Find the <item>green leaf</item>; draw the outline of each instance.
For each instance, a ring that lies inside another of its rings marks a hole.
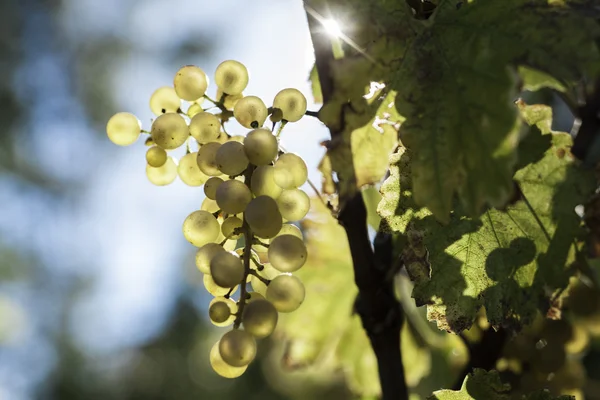
[[[364,203],[367,210],[367,221],[368,225],[372,227],[376,231],[378,230],[381,218],[377,212],[378,205],[381,200],[381,195],[377,189],[373,187],[367,187],[361,192]]]
[[[311,84],[311,86],[313,98],[314,103],[323,103],[323,99],[321,89],[318,73],[316,67],[316,65],[314,65],[309,75],[309,80]]]
[[[562,83],[548,74],[530,67],[520,66],[519,65],[518,72],[523,81],[523,85],[522,90],[531,91],[536,91],[546,87],[561,92],[565,92],[567,89]]]

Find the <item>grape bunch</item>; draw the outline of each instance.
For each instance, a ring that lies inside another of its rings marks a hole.
[[[256,339],[269,336],[275,329],[279,313],[293,312],[302,304],[306,293],[302,282],[292,274],[303,266],[308,256],[301,231],[292,223],[303,219],[310,209],[309,196],[299,188],[307,181],[307,166],[297,154],[283,152],[279,145],[279,136],[286,123],[299,121],[306,112],[307,100],[300,91],[290,88],[280,91],[274,98],[272,107],[267,107],[259,97],[242,95],[249,79],[247,68],[238,61],[228,60],[218,66],[215,73],[216,101],[205,95],[210,82],[203,70],[196,66],[185,66],[176,73],[173,87],[160,87],[150,97],[150,108],[156,116],[149,131],[143,131],[139,119],[130,113],[116,113],[107,123],[107,135],[113,143],[124,146],[133,144],[141,134],[147,134],[146,175],[153,184],[161,186],[171,184],[177,176],[188,186],[203,186],[205,198],[199,209],[192,212],[183,223],[183,236],[198,249],[195,258],[197,268],[203,273],[204,286],[214,297],[208,308],[209,318],[214,325],[221,327],[233,326],[210,350],[210,362],[214,370],[223,377],[233,378],[241,375],[256,355]],[[230,136],[224,128],[232,118],[250,131],[244,136]],[[178,161],[168,153],[185,145],[185,155]],[[271,129],[264,127],[268,117],[272,121]],[[213,103],[203,109],[205,101]],[[233,298],[239,289],[237,300]]]

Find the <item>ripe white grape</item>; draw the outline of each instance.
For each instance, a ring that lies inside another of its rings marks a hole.
[[[206,182],[210,178],[202,172],[198,166],[197,161],[197,152],[192,152],[194,153],[189,153],[184,156],[180,160],[178,168],[178,172],[179,176],[184,183],[189,186],[200,186]]]
[[[267,129],[263,128],[259,128],[251,131],[244,140],[244,149],[250,163],[259,166],[270,164],[277,157],[278,151],[278,143],[276,137]]]
[[[258,338],[264,338],[272,334],[277,324],[278,317],[278,313],[272,303],[265,299],[257,299],[245,305],[242,316],[242,321],[245,331]]]
[[[256,167],[251,178],[251,190],[255,196],[260,196],[264,195],[276,199],[280,196],[283,191],[283,189],[275,183],[274,177],[275,171],[273,166],[267,165]]]
[[[204,192],[207,198],[214,200],[216,197],[216,191],[218,187],[223,181],[224,180],[219,177],[211,177],[205,182],[204,187]]]
[[[203,284],[208,293],[216,297],[220,296],[224,296],[229,293],[231,289],[222,287],[216,284],[211,275],[205,274],[203,277]],[[231,295],[237,291],[238,285],[232,290]]]
[[[157,146],[152,146],[147,150],[146,155],[146,161],[151,167],[158,168],[162,166],[166,163],[167,159],[167,154],[165,150]]]
[[[189,118],[193,118],[196,115],[201,112],[203,112],[202,106],[201,105],[197,103],[194,103],[190,105],[186,113],[187,114]]]
[[[292,235],[298,237],[299,239],[303,239],[302,231],[296,226],[292,224],[283,224],[281,229],[277,235],[277,236],[288,235]]]
[[[264,123],[268,114],[267,107],[261,99],[255,96],[246,96],[237,102],[234,108],[234,117],[241,125],[247,128],[260,128]]]
[[[222,358],[229,365],[236,367],[242,367],[249,364],[254,358],[256,354],[256,342],[253,336],[247,332],[239,329],[235,329],[226,333],[221,339],[219,343],[219,351]]]
[[[220,210],[220,209],[216,201],[209,198],[205,198],[202,203],[200,209],[203,210],[210,212],[211,214],[216,212]]]
[[[295,311],[303,303],[305,296],[305,288],[301,281],[296,277],[289,274],[283,274],[274,278],[270,283],[267,289],[266,297],[275,307],[277,311],[285,313]]]
[[[310,208],[310,200],[307,194],[303,191],[299,189],[292,189],[288,190],[284,190],[276,200],[283,218],[289,221],[298,221],[305,217]]]
[[[254,234],[262,238],[272,238],[280,231],[282,224],[282,218],[275,201],[270,197],[262,195],[255,198],[247,205],[244,216]]]
[[[242,227],[243,223],[242,219],[232,216],[224,220],[221,226],[221,230],[224,237],[234,240],[241,238],[241,233],[233,234],[234,230]]]
[[[232,95],[230,94],[225,96],[225,97],[223,101],[223,106],[228,110],[232,111],[234,108],[236,103],[242,98],[243,98],[243,94],[239,93],[241,94]],[[223,95],[223,91],[219,88],[217,91],[216,98],[219,101]]]
[[[230,95],[237,95],[241,94],[248,84],[249,76],[246,67],[240,62],[232,60],[227,60],[220,63],[215,72],[215,83],[221,91]]]
[[[233,315],[237,310],[237,304],[231,299],[220,296],[215,298],[210,302],[209,307],[209,317],[211,321],[215,326],[220,327],[231,325],[235,319],[235,315]]]
[[[190,122],[189,129],[189,133],[201,144],[217,141],[220,135],[221,123],[219,119],[214,115],[210,113],[202,111],[194,115]]]
[[[220,227],[218,221],[209,211],[199,210],[191,213],[185,220],[183,224],[183,233],[185,238],[192,244],[197,247],[201,247],[208,243],[213,242],[216,240],[220,232]]]
[[[179,109],[181,105],[181,100],[178,96],[174,88],[165,86],[159,88],[155,90],[150,99],[150,109],[155,115],[159,116],[165,113],[176,113]]]
[[[242,173],[247,167],[249,162],[244,149],[244,145],[236,141],[228,141],[220,146],[215,156],[215,160],[220,171],[224,174],[230,176],[234,176]]]
[[[195,261],[197,267],[202,273],[206,274],[210,274],[210,262],[217,253],[225,252],[225,249],[217,243],[208,243],[203,246],[196,252]]]
[[[274,98],[273,107],[281,110],[283,119],[289,122],[296,122],[304,116],[307,108],[307,101],[304,95],[299,90],[292,88],[288,88],[280,91]]]
[[[211,275],[215,283],[220,286],[226,288],[230,288],[240,284],[244,277],[244,266],[241,259],[236,255],[229,252],[219,252],[211,259],[210,266]]]
[[[119,112],[112,116],[107,123],[106,130],[109,139],[115,144],[122,146],[127,146],[132,144],[139,138],[141,131],[141,123],[137,117],[131,113]]]
[[[171,149],[175,149],[184,144],[189,136],[189,131],[188,126],[183,117],[175,113],[166,113],[157,117],[153,123],[151,129],[152,138],[155,144],[162,148],[167,150]]]
[[[304,184],[308,177],[308,171],[305,163],[302,158],[292,153],[287,153],[280,156],[274,164],[275,171],[274,176],[275,183],[283,189],[292,189],[297,188]]]
[[[191,65],[187,65],[178,70],[174,78],[174,88],[179,98],[189,101],[194,101],[202,97],[205,93],[208,86],[208,79],[203,70],[196,66]]]
[[[217,166],[215,157],[218,150],[221,144],[216,142],[212,142],[202,145],[200,148],[197,155],[197,163],[199,167],[202,172],[209,176],[218,176],[222,174]]]
[[[172,157],[168,157],[165,163],[161,166],[157,168],[151,166],[146,164],[146,174],[149,181],[153,184],[157,186],[164,186],[169,184],[173,182],[176,178],[178,174],[178,169],[177,165]]]
[[[252,198],[251,192],[245,184],[237,180],[228,180],[219,185],[216,192],[216,202],[222,211],[229,214],[235,214],[243,212]]]
[[[282,272],[293,272],[299,269],[305,264],[307,257],[307,249],[302,239],[292,235],[282,235],[274,238],[270,243],[268,254],[269,260],[273,267]]]
[[[264,300],[265,299],[263,295],[257,292],[251,291],[252,292],[247,292],[247,296],[246,298],[247,303],[249,303],[260,299]]]
[[[273,267],[268,262],[263,265],[263,270],[258,272],[259,275],[267,279],[271,280],[280,275],[282,273]],[[255,276],[250,274],[250,283],[254,291],[262,295],[262,296],[266,296],[267,289],[267,285]]]
[[[219,349],[220,341],[212,346],[209,357],[211,366],[216,373],[221,376],[225,378],[236,378],[242,375],[247,369],[247,365],[240,367],[235,367],[230,365],[225,362],[221,356]]]

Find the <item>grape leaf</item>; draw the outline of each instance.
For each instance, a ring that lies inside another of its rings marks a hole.
[[[546,87],[560,92],[564,92],[567,90],[564,84],[546,73],[529,67],[519,66],[518,71],[519,75],[523,81],[522,90],[531,91],[536,91]]]

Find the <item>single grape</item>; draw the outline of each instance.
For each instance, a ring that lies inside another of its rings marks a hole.
[[[255,196],[268,196],[276,200],[284,190],[275,183],[274,177],[275,171],[273,166],[267,165],[256,167],[251,178],[251,190]]]
[[[277,203],[270,197],[262,195],[255,198],[248,203],[245,211],[244,216],[254,234],[262,238],[272,238],[280,231],[282,224],[282,218],[277,206]]]
[[[207,198],[214,200],[216,197],[216,191],[218,187],[222,182],[223,184],[223,179],[222,179],[218,177],[210,177],[206,182],[204,186],[204,192]]]
[[[248,159],[244,150],[244,145],[236,141],[228,141],[220,146],[215,156],[215,160],[220,171],[224,174],[230,176],[234,176],[242,173],[248,167]]]
[[[249,364],[254,358],[256,354],[256,342],[253,336],[247,332],[239,329],[235,329],[226,333],[221,339],[219,345],[219,351],[222,358],[229,365],[236,367],[241,367]]]
[[[236,317],[232,315],[237,308],[236,303],[232,300],[223,297],[219,297],[212,300],[209,305],[209,318],[214,325],[219,327],[226,326],[231,324]]]
[[[230,365],[225,362],[221,356],[219,349],[220,345],[220,341],[212,346],[209,357],[211,366],[216,373],[222,377],[227,378],[236,378],[242,375],[247,369],[247,365],[240,367],[235,367]]]
[[[119,112],[111,117],[107,123],[106,130],[109,140],[115,144],[121,146],[127,146],[132,144],[139,138],[141,131],[141,123],[137,117],[131,113]]]
[[[241,94],[248,84],[249,76],[246,67],[240,62],[232,60],[227,60],[220,63],[215,72],[215,83],[221,91],[230,95],[237,95]]]
[[[179,109],[181,105],[181,99],[177,95],[174,88],[165,86],[155,90],[150,99],[150,109],[155,115],[159,116],[165,113],[176,113]]]
[[[218,168],[216,162],[216,154],[221,144],[214,142],[203,144],[200,148],[197,155],[197,163],[199,167],[202,172],[209,176],[218,176],[222,174]]]
[[[275,307],[277,311],[285,313],[295,311],[303,303],[305,296],[305,289],[300,279],[290,274],[281,274],[273,279],[267,287],[266,297]]]
[[[267,129],[263,128],[259,128],[251,131],[244,140],[244,149],[249,161],[256,166],[267,165],[274,161],[278,153],[278,143],[276,137]]]
[[[191,65],[187,65],[178,70],[174,79],[174,89],[179,98],[189,101],[194,101],[202,97],[205,93],[208,86],[208,79],[203,70],[196,66]]]
[[[270,117],[271,122],[276,123],[282,121],[283,117],[283,112],[278,108],[273,108]]]
[[[274,238],[271,242],[268,251],[269,260],[273,267],[282,272],[293,272],[301,268],[305,264],[307,257],[307,249],[302,239],[292,235],[282,235]]]
[[[277,236],[288,235],[292,235],[298,237],[299,239],[303,239],[302,231],[296,226],[292,224],[283,224],[281,229],[277,235],[276,238]]]
[[[281,110],[283,119],[289,122],[295,122],[301,119],[304,115],[307,109],[307,101],[304,95],[299,90],[291,88],[281,90],[275,97],[273,104],[273,108]]]
[[[242,93],[234,95],[226,95],[223,101],[223,105],[226,109],[231,111],[234,109],[235,105],[240,99],[244,97]],[[221,99],[223,95],[223,91],[219,88],[216,95],[216,99],[219,100]]]
[[[184,156],[180,160],[178,168],[178,172],[179,176],[184,183],[189,186],[200,186],[206,182],[210,178],[202,172],[199,167],[197,163],[197,152],[192,152],[194,153],[189,153]]]
[[[220,210],[220,209],[216,201],[209,198],[205,198],[202,203],[200,209],[203,210],[210,212],[212,214]]]
[[[230,288],[225,288],[220,286],[216,284],[211,275],[207,274],[203,274],[203,284],[208,293],[216,297],[220,296],[224,296],[228,294],[231,290],[231,294],[236,293],[238,286],[236,286],[232,291]]]
[[[274,180],[277,185],[284,189],[292,189],[297,188],[304,184],[308,177],[308,172],[307,167],[302,158],[292,153],[287,153],[281,155],[277,160],[274,165],[275,170],[274,175]]]
[[[220,209],[224,212],[230,214],[235,214],[243,212],[252,198],[251,192],[245,184],[237,180],[228,180],[219,185],[216,192],[216,201]]]
[[[149,181],[153,184],[157,186],[164,186],[169,184],[173,182],[176,178],[178,174],[178,169],[177,165],[172,157],[168,157],[166,161],[162,166],[157,168],[146,165],[146,174]]]
[[[243,326],[245,331],[258,338],[264,338],[270,335],[274,330],[277,324],[278,317],[278,313],[272,303],[265,299],[257,299],[248,303],[244,308],[242,319]]]
[[[244,267],[241,259],[236,255],[229,252],[220,252],[213,257],[210,263],[210,267],[211,275],[215,283],[220,286],[226,288],[230,288],[240,284],[244,277]]]
[[[234,117],[241,125],[247,128],[260,128],[264,123],[268,114],[267,107],[261,99],[255,96],[246,96],[237,102],[234,108]]]
[[[264,296],[261,294],[257,292],[251,291],[252,292],[247,292],[246,296],[246,300],[248,304],[249,303],[260,299],[265,300]]]
[[[175,149],[183,145],[189,136],[189,129],[183,117],[175,113],[166,113],[157,117],[154,121],[151,128],[151,134],[154,141],[158,146],[166,150]]]
[[[208,211],[199,210],[191,213],[185,220],[183,224],[183,233],[185,238],[192,244],[197,247],[201,247],[210,242],[214,242],[220,232],[220,227],[218,222],[214,216]]]
[[[241,237],[241,233],[236,234],[232,233],[237,229],[241,228],[243,224],[242,219],[234,216],[226,218],[221,227],[222,232],[223,236],[232,240],[236,240]]]
[[[165,150],[157,146],[152,146],[147,150],[146,155],[146,161],[151,167],[158,168],[162,166],[166,163],[167,159],[167,154]]]
[[[203,246],[196,252],[195,261],[197,267],[202,273],[206,274],[210,274],[210,262],[216,254],[220,253],[225,251],[224,248],[217,243],[208,243]]]
[[[194,115],[190,122],[189,129],[189,133],[201,144],[217,141],[220,135],[221,123],[219,119],[214,115],[210,113],[202,111]]]
[[[189,106],[189,107],[186,114],[187,114],[189,118],[193,118],[196,115],[202,112],[203,112],[202,106],[201,105],[197,103],[194,103]]]
[[[292,189],[288,190],[284,190],[277,199],[277,203],[280,211],[283,218],[289,221],[298,221],[305,217],[310,208],[310,200],[307,194],[303,191],[299,189]]]

